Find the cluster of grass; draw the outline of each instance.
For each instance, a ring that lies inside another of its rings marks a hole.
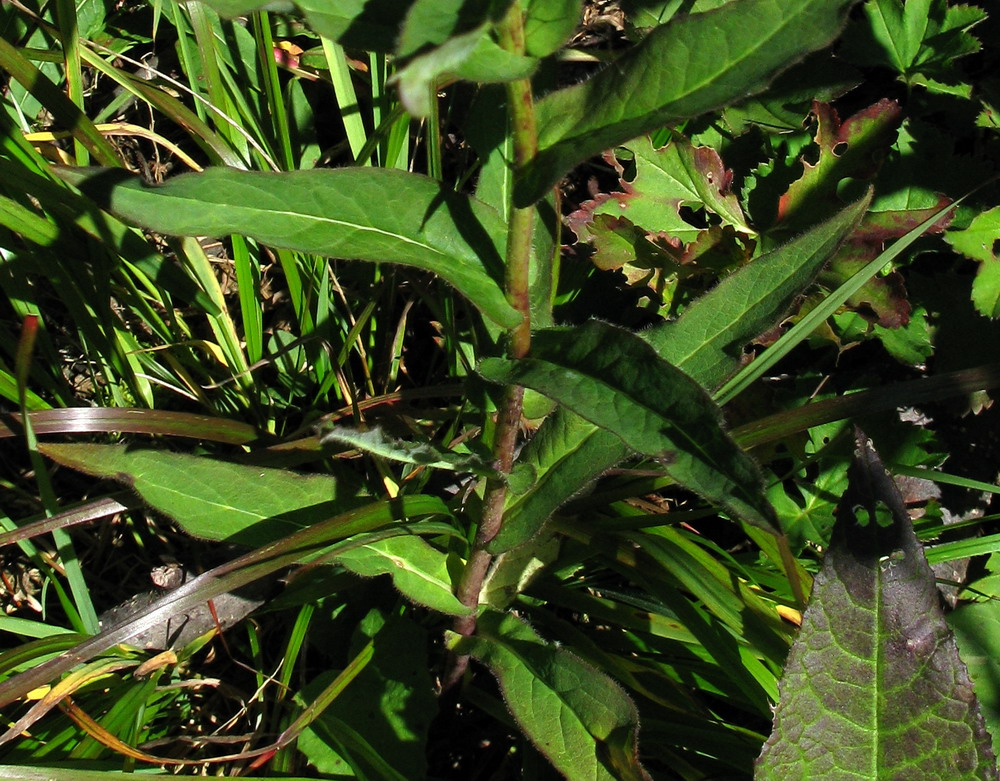
[[[986,391],[999,384],[998,187],[998,21],[974,6],[880,0],[852,4],[799,0],[819,28],[787,43],[790,62],[763,66],[751,100],[722,92],[697,110],[659,106],[643,69],[665,84],[677,74],[642,60],[663,37],[722,2],[588,4],[539,0],[445,14],[426,1],[334,13],[309,0],[272,12],[261,2],[19,0],[0,7],[0,384],[3,475],[0,658],[3,777],[110,777],[133,772],[327,778],[664,778],[747,777],[769,731],[780,674],[848,481],[852,421],[861,422],[894,472],[920,479],[918,532],[940,577],[985,599],[959,621],[967,649],[991,648],[999,545],[982,492],[995,492],[995,418]],[[150,587],[149,572],[176,561],[190,579],[124,627],[98,615]],[[312,240],[300,217],[398,237],[404,249],[330,232]],[[185,614],[196,629],[180,643],[135,640]],[[1000,711],[986,658],[976,682],[990,724]],[[759,258],[789,267],[768,289],[752,275]],[[285,175],[325,168],[363,171],[331,181]],[[511,104],[534,89],[541,129]],[[568,117],[581,104],[579,134],[560,127],[560,96]],[[705,35],[706,62],[735,55]],[[405,254],[423,240],[444,262]],[[518,236],[531,271],[517,277]],[[472,251],[483,267],[457,268]],[[634,359],[620,372],[609,356]]]

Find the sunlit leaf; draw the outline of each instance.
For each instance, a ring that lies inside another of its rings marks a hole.
[[[329,257],[404,264],[434,272],[455,286],[489,317],[505,327],[516,324],[521,318],[506,300],[500,284],[505,228],[495,211],[428,178],[401,171],[377,168],[314,169],[280,173],[242,171],[213,167],[203,173],[178,176],[158,187],[150,187],[139,178],[113,171],[89,169],[62,169],[60,174],[108,210],[135,223],[165,234],[197,236],[239,233],[275,247],[313,253]]]

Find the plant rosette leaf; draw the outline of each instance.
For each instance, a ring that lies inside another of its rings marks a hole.
[[[996,319],[1000,314],[1000,230],[1000,207],[995,207],[976,216],[965,230],[946,232],[945,239],[956,251],[969,258],[981,262],[973,283],[972,298],[976,308],[981,314]]]
[[[577,163],[604,150],[679,119],[694,117],[763,90],[777,74],[813,51],[829,44],[838,34],[852,0],[737,0],[707,12],[680,17],[654,30],[637,45],[587,82],[550,93],[537,104],[539,152],[515,186],[515,202],[521,207],[537,200]]]
[[[581,18],[583,4],[581,0],[530,0],[527,5],[524,22],[525,49],[529,55],[536,57],[544,57],[554,53],[568,40],[575,30]]]
[[[448,644],[453,652],[472,656],[489,667],[496,677],[510,712],[537,749],[567,778],[600,781],[649,781],[649,776],[639,762],[637,738],[639,724],[637,708],[617,683],[563,648],[543,640],[525,623],[513,615],[487,610],[478,619],[476,634],[470,638],[449,633]]]
[[[507,301],[500,284],[506,227],[495,210],[426,177],[397,170],[370,168],[316,169],[285,172],[254,172],[218,167],[200,173],[180,175],[159,186],[149,186],[139,178],[114,169],[61,169],[59,174],[109,211],[147,229],[167,234],[193,236],[241,234],[275,247],[317,254],[328,257],[404,264],[439,274],[498,325],[511,328],[521,317]]]
[[[722,431],[720,411],[700,385],[656,354],[652,347],[633,333],[595,320],[579,327],[541,330],[534,334],[530,356],[516,361],[493,358],[482,361],[478,371],[490,381],[527,386],[547,395],[602,429],[612,432],[633,450],[662,460],[665,469],[676,481],[752,524],[775,530],[773,510],[764,498],[760,474],[751,459]]]
[[[850,486],[838,507],[834,535],[781,679],[773,731],[757,761],[755,779],[821,778],[826,779],[998,779],[995,759],[969,676],[942,614],[934,578],[893,480],[885,470],[870,440],[858,430],[855,460],[849,472]]]

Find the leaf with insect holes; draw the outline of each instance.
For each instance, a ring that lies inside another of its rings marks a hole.
[[[656,29],[606,69],[581,84],[554,91],[537,103],[539,152],[515,186],[515,202],[522,206],[535,202],[577,163],[606,149],[673,121],[694,117],[763,90],[776,75],[812,51],[827,46],[837,36],[852,0],[738,0],[708,12],[680,17]]]

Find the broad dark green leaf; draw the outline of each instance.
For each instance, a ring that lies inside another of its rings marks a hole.
[[[536,747],[566,778],[614,781],[642,781],[649,778],[638,759],[637,751],[638,713],[634,704],[614,681],[563,648],[543,640],[525,623],[513,615],[487,611],[479,619],[475,636],[464,638],[452,634],[450,644],[456,653],[471,655],[488,666],[496,676],[508,707],[522,729]]]
[[[756,779],[820,778],[825,779],[925,779],[932,781],[998,778],[995,759],[969,676],[942,614],[934,578],[892,478],[886,472],[870,440],[857,431],[858,446],[849,476],[850,486],[839,505],[837,525],[782,678],[773,731],[757,761]]]
[[[373,168],[314,169],[280,173],[243,171],[219,167],[197,174],[183,174],[158,187],[147,186],[141,179],[118,171],[95,169],[61,169],[61,175],[109,211],[132,222],[162,233],[192,236],[242,234],[275,247],[313,253],[329,257],[404,264],[434,272],[450,283],[491,319],[506,328],[516,324],[521,317],[506,300],[500,284],[505,227],[493,209],[425,177],[396,170]]]
[[[352,641],[352,651],[358,650],[369,641],[373,643],[372,661],[299,737],[297,747],[321,773],[340,778],[362,777],[351,770],[352,766],[364,770],[369,778],[419,781],[427,775],[427,735],[431,720],[438,709],[429,670],[427,631],[405,616],[383,617],[373,609],[361,622]],[[337,674],[332,671],[322,674],[308,684],[300,695],[304,702],[312,702]]]
[[[790,242],[739,269],[687,309],[679,320],[660,325],[639,334],[663,357],[708,389],[715,389],[740,367],[743,347],[778,320],[812,280],[822,265],[856,226],[869,202],[867,197]],[[533,467],[538,478],[534,486],[523,494],[508,496],[504,527],[491,544],[491,551],[497,553],[529,540],[555,510],[629,455],[628,451],[617,437],[564,409],[547,418],[518,460]]]
[[[206,4],[225,16],[244,15],[256,10],[267,9],[278,11],[297,11],[307,22],[314,32],[333,39],[345,46],[384,53],[393,52],[402,25],[413,0],[305,0],[297,0],[293,3],[283,0],[204,0]]]
[[[678,482],[719,505],[732,514],[764,528],[775,528],[773,512],[763,495],[759,473],[753,462],[721,429],[721,414],[702,387],[680,370],[660,358],[650,346],[628,331],[595,320],[577,328],[541,330],[534,335],[530,356],[521,360],[487,359],[480,364],[480,374],[495,382],[521,384],[551,397],[590,422],[617,435],[630,448],[663,461],[667,472]]]
[[[200,538],[253,544],[270,541],[369,501],[356,495],[332,475],[301,475],[285,470],[246,466],[208,458],[155,450],[130,450],[123,446],[87,444],[46,444],[39,447],[43,454],[64,465],[94,476],[126,483],[150,506],[173,519],[190,534]]]
[[[847,10],[854,0],[737,0],[710,12],[682,17],[654,30],[640,44],[588,81],[550,94],[537,105],[540,152],[514,191],[517,203],[524,206],[538,199],[575,164],[607,148],[674,121],[698,115],[763,90],[774,76],[812,51],[828,45],[840,30]]]
[[[450,39],[502,18],[512,0],[421,0],[415,0],[410,6],[396,46],[396,55],[401,58],[408,58],[427,49],[440,46]]]

